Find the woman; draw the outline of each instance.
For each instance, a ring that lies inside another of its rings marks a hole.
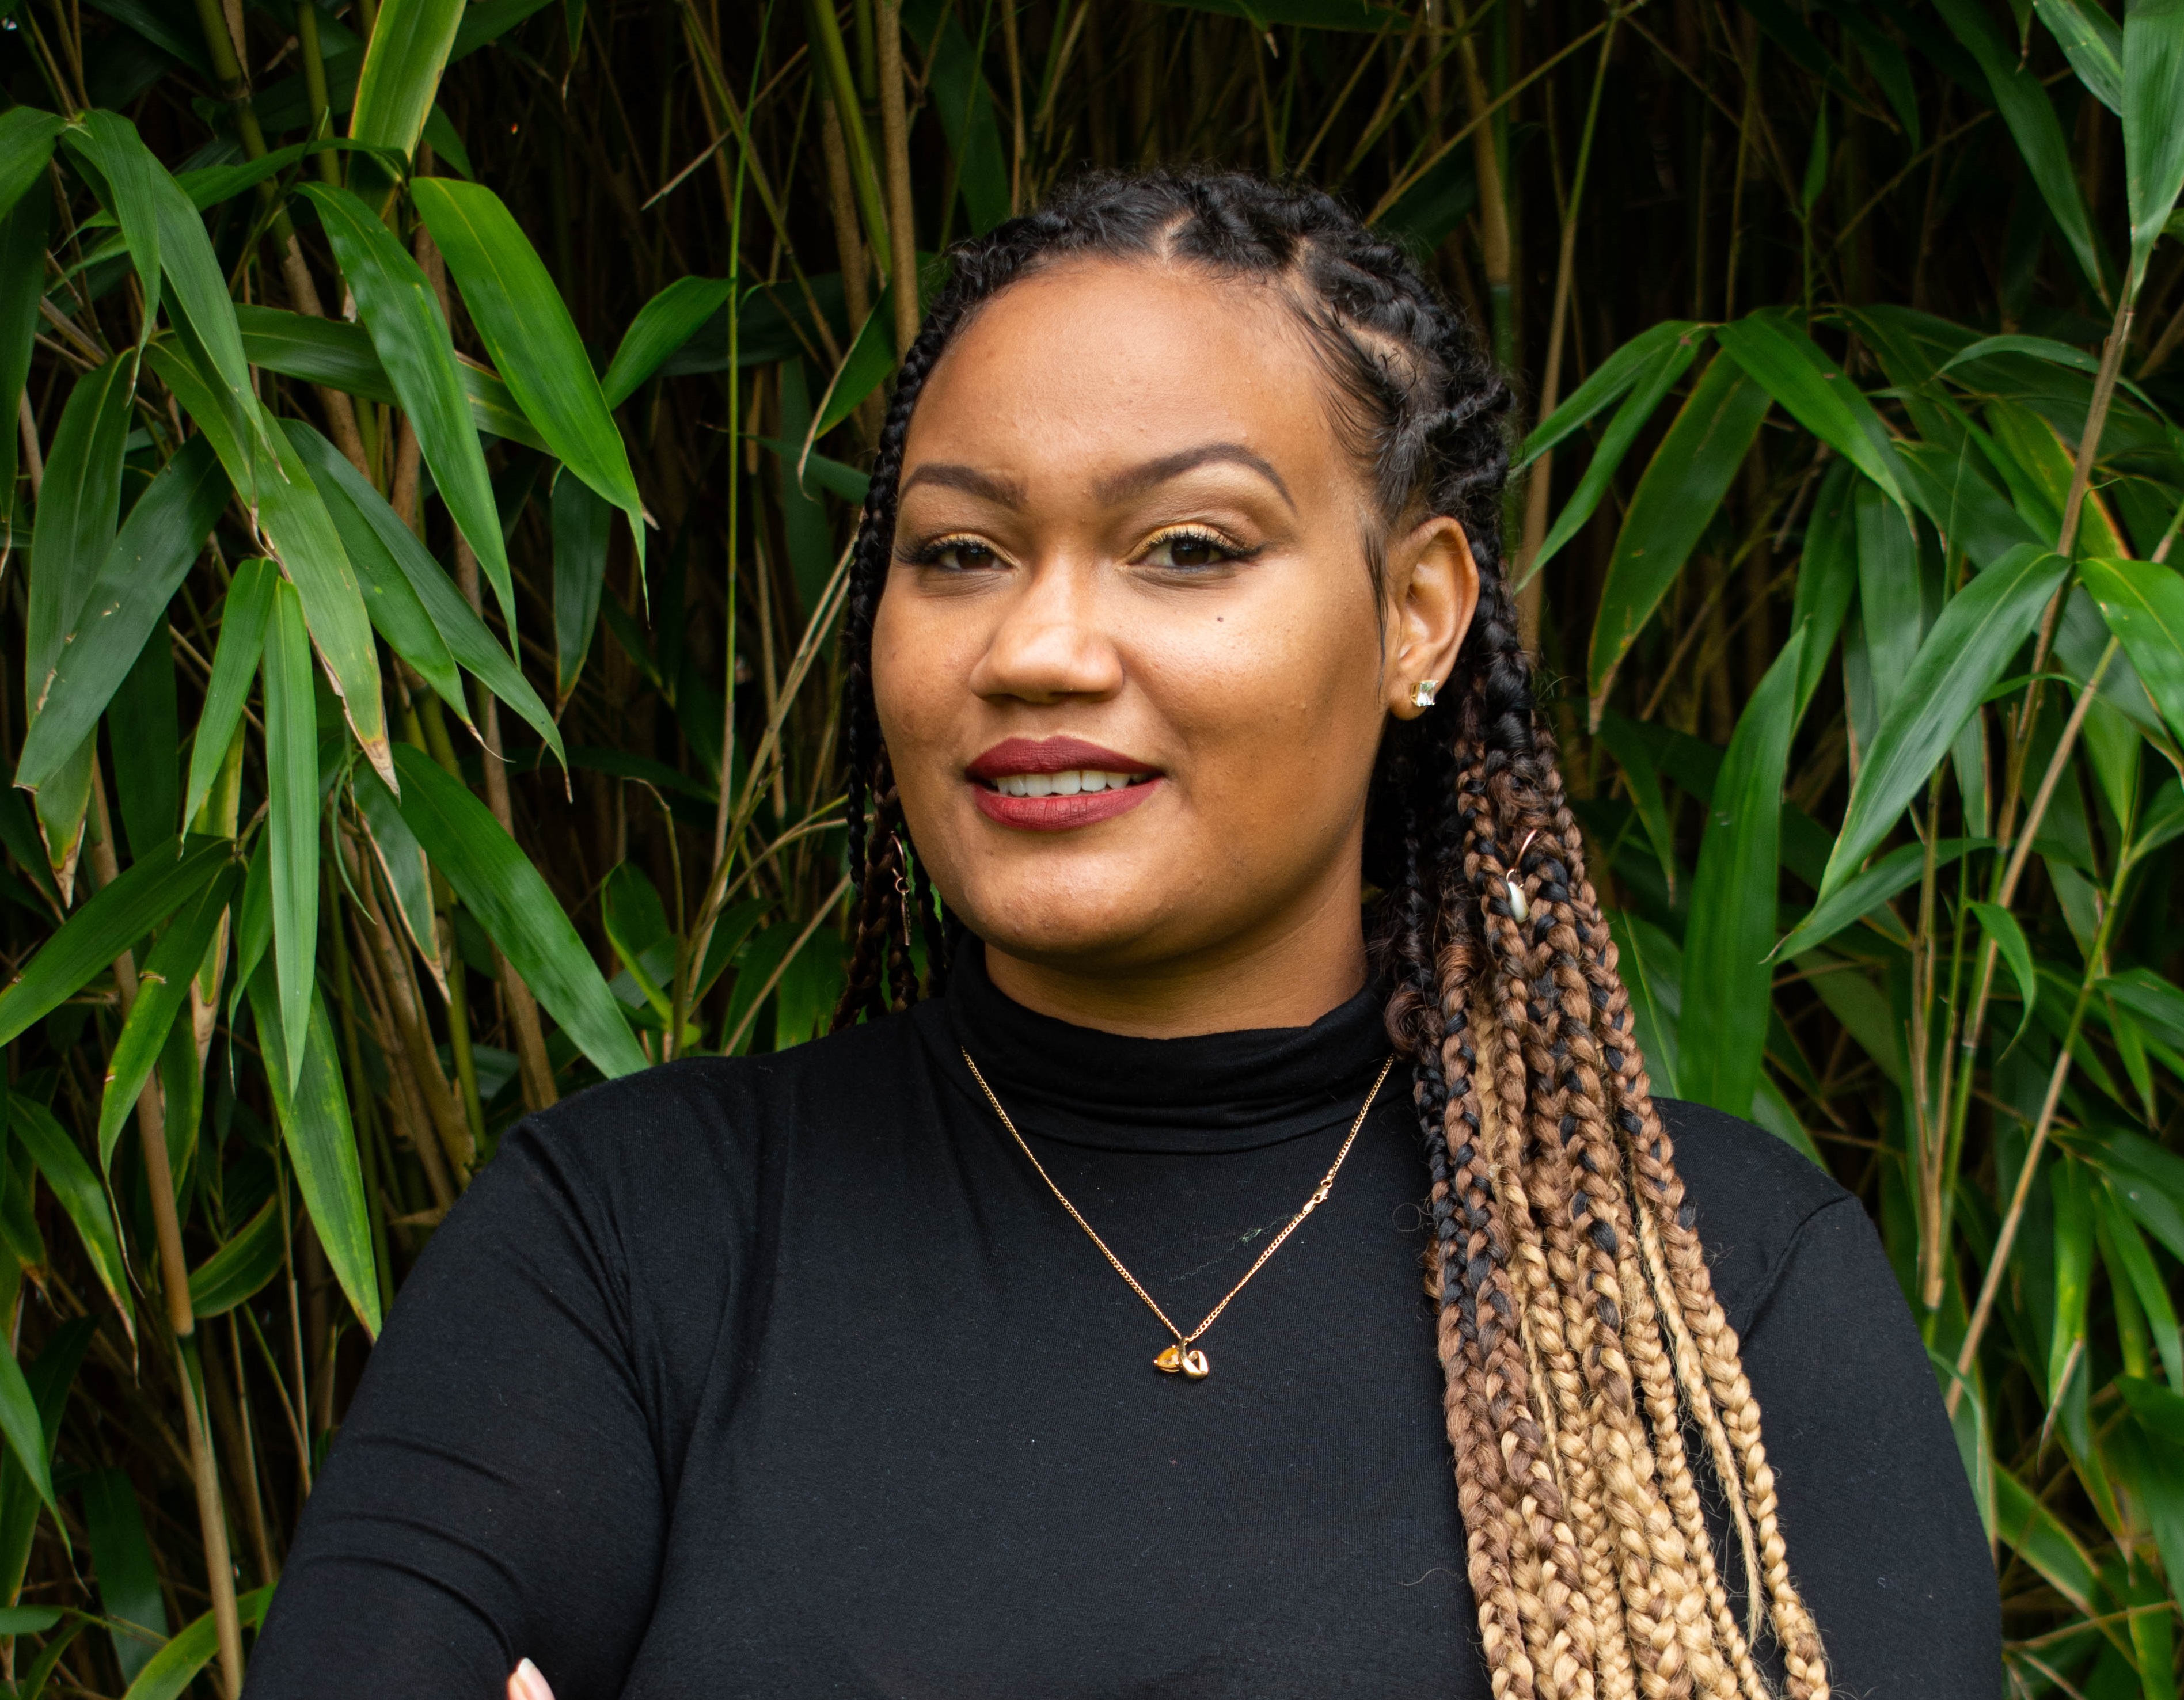
[[[1096,178],[967,247],[901,373],[852,567],[848,720],[855,949],[842,1031],[782,1055],[685,1063],[592,1092],[511,1135],[415,1268],[315,1492],[254,1662],[253,1696],[868,1696],[1593,1695],[1989,1697],[1999,1692],[1998,1612],[1986,1549],[1919,1338],[1859,1205],[1788,1147],[1730,1117],[1652,1100],[1498,569],[1508,392],[1408,262],[1324,197],[1235,176]],[[917,1002],[914,929],[931,972],[945,995]]]

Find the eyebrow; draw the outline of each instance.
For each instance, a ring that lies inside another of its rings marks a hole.
[[[984,472],[967,465],[946,463],[920,464],[903,481],[897,496],[904,495],[922,482],[960,490],[1006,508],[1022,508],[1026,499],[1023,487],[1018,481]]]
[[[1268,459],[1240,443],[1217,442],[1192,447],[1142,464],[1103,480],[1095,486],[1095,494],[1105,503],[1124,500],[1206,464],[1231,464],[1252,470],[1268,481],[1294,512],[1296,504],[1285,482]],[[1019,510],[1027,501],[1023,486],[1018,481],[956,463],[924,463],[915,468],[901,483],[899,497],[923,482],[960,490],[1005,508]]]
[[[1102,501],[1113,502],[1137,495],[1199,467],[1212,464],[1231,464],[1246,468],[1267,480],[1294,512],[1296,504],[1284,481],[1265,458],[1239,442],[1217,442],[1202,444],[1151,460],[1101,481],[1095,488]]]

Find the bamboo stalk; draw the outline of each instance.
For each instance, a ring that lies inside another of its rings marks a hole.
[[[1563,216],[1546,360],[1537,408],[1540,419],[1549,417],[1557,405],[1564,341],[1574,285],[1574,264],[1580,213],[1617,19],[1612,16],[1602,41]],[[1547,535],[1553,455],[1552,448],[1541,454],[1529,473],[1524,530],[1516,575],[1518,626],[1526,647],[1536,652],[1543,588],[1532,566]]]
[[[218,0],[195,0],[198,19],[221,97],[230,106],[247,158],[261,159],[268,151],[253,99],[248,74],[238,53],[239,15],[232,35]],[[314,319],[326,316],[291,221],[274,183],[270,179],[258,186],[259,200],[270,215],[270,227],[292,308]],[[350,397],[325,384],[314,386],[337,447],[367,478],[370,474]]]
[[[878,0],[878,54],[883,144],[886,157],[887,207],[894,288],[895,341],[898,358],[907,353],[916,336],[921,319],[901,42],[900,0]]]
[[[138,1127],[153,1219],[162,1294],[181,1371],[190,1459],[219,1646],[222,1686],[228,1700],[240,1700],[244,1668],[233,1573],[217,1469],[201,1410],[202,1376],[196,1361],[195,1328],[174,1179],[170,1164],[163,1101],[155,1072],[146,1082],[137,1102]],[[97,835],[88,847],[94,875],[102,890],[120,877],[103,775],[94,758],[90,789]],[[114,959],[114,970],[124,1021],[135,1003],[139,981],[131,953],[125,950]]]

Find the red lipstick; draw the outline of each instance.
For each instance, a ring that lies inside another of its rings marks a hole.
[[[1058,736],[1043,740],[1010,738],[989,748],[966,767],[975,803],[983,815],[999,824],[1032,831],[1065,831],[1111,819],[1139,805],[1162,781],[1158,769],[1140,760],[1075,737]],[[1009,795],[1003,782],[1020,778],[1039,778],[1067,772],[1128,776],[1127,784],[1070,794]]]

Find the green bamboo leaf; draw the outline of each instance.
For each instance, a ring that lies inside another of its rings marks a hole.
[[[45,1634],[61,1622],[64,1614],[60,1608],[17,1606],[0,1608],[0,1635]]]
[[[2046,1370],[2048,1403],[2054,1406],[2064,1396],[2065,1372],[2075,1346],[2084,1334],[2094,1258],[2092,1176],[2085,1167],[2065,1156],[2050,1168],[2048,1176],[2052,1197],[2055,1303]]]
[[[1803,541],[1791,619],[1791,630],[1808,630],[1799,686],[1797,711],[1801,718],[1825,674],[1858,585],[1858,563],[1855,498],[1858,476],[1848,462],[1838,460],[1822,477]]]
[[[812,425],[800,451],[799,470],[801,477],[802,461],[817,441],[843,423],[866,397],[878,391],[894,369],[896,357],[892,331],[892,286],[888,286],[870,313],[820,400]]]
[[[2135,862],[2184,835],[2184,786],[2174,775],[2163,784],[2145,808],[2126,854],[2126,863]]]
[[[1897,822],[2032,629],[2068,568],[2061,558],[2026,545],[1976,577],[1952,599],[1921,645],[1894,707],[1882,720],[1858,772],[1841,830],[1823,877],[1819,897],[1823,902],[1849,879]]]
[[[360,399],[396,405],[397,393],[365,325],[245,303],[236,308],[243,347],[249,363],[272,372],[337,389]]]
[[[2007,1469],[1997,1465],[1994,1470],[1996,1493],[1996,1534],[2081,1612],[2092,1614],[2100,1586],[2092,1560],[2070,1531]]]
[[[45,174],[56,138],[65,126],[65,121],[52,114],[28,106],[16,106],[0,114],[0,214],[12,211],[28,190]]]
[[[20,400],[30,368],[43,291],[51,200],[47,195],[21,197],[12,211],[0,213],[0,420],[19,418]],[[4,556],[11,542],[20,448],[20,431],[0,431],[0,556]],[[26,108],[19,108],[0,117],[0,127]]]
[[[372,30],[358,82],[349,131],[353,140],[393,150],[406,158],[415,152],[466,9],[463,0],[386,0]]]
[[[2013,1047],[2033,1016],[2037,1004],[2038,977],[2029,943],[2015,916],[1998,904],[1976,901],[1968,905],[2008,964],[2017,984],[2024,1013],[2010,1042]]]
[[[138,346],[149,339],[157,318],[161,291],[161,231],[153,180],[165,174],[125,117],[112,111],[93,110],[82,115],[81,132],[70,134],[71,143],[80,142],[104,180],[104,197],[116,219],[144,295]]]
[[[397,396],[416,432],[422,455],[450,515],[474,552],[493,587],[513,642],[517,623],[512,581],[491,481],[460,378],[447,320],[423,271],[369,207],[347,191],[322,185],[304,185],[302,192],[312,201]]]
[[[2164,1281],[2113,1177],[2103,1174],[2093,1200],[2109,1263],[2111,1281],[2128,1284],[2145,1312],[2171,1389],[2184,1393],[2184,1334],[2181,1334],[2178,1316]]]
[[[25,678],[41,687],[25,693],[34,719],[41,694],[114,544],[117,530],[123,455],[132,419],[136,359],[126,351],[76,381],[68,397],[47,464],[47,497],[38,504],[32,538],[27,596]]]
[[[392,890],[406,931],[446,999],[448,988],[437,930],[429,866],[423,850],[402,815],[397,801],[376,775],[359,769],[353,777],[353,790],[366,832]]]
[[[287,1251],[277,1198],[269,1198],[254,1216],[188,1276],[192,1312],[200,1320],[225,1314],[256,1295],[280,1270]]]
[[[262,659],[269,803],[265,851],[270,860],[274,925],[274,944],[283,1033],[303,1034],[315,986],[319,903],[318,807],[320,796],[316,711],[311,642],[299,594],[284,580],[276,585]],[[303,1045],[288,1047],[289,1090],[293,1092],[304,1059]]]
[[[2126,294],[2135,297],[2150,256],[2184,190],[2184,0],[2126,0],[2122,35],[2123,125],[2129,209],[2132,229],[2131,275]]]
[[[392,404],[398,399],[393,385],[363,325],[243,303],[236,311],[248,362],[281,375],[325,385],[362,398]],[[456,368],[476,428],[482,432],[547,453],[546,442],[521,412],[506,385],[490,369],[458,353]]]
[[[636,985],[662,1022],[671,1018],[670,1001],[659,977],[648,970],[647,959],[663,945],[671,945],[672,936],[658,891],[642,871],[626,861],[611,869],[601,888],[601,920],[610,942]],[[666,958],[671,972],[672,954]]]
[[[983,75],[975,46],[951,8],[935,0],[908,0],[902,14],[904,30],[918,43],[932,43],[928,58],[931,105],[939,117],[972,235],[983,235],[1006,219],[1011,212],[1006,162],[994,97]]]
[[[49,1456],[56,1442],[64,1410],[86,1347],[98,1331],[98,1319],[86,1315],[58,1325],[34,1357],[21,1365],[41,1418]],[[0,1453],[0,1581],[11,1587],[25,1574],[42,1506],[33,1484],[12,1457]],[[39,1674],[36,1668],[22,1686],[26,1700]],[[48,1644],[64,1644],[69,1636],[64,1633]]]
[[[2081,576],[2173,733],[2184,738],[2184,577],[2164,564],[2130,559],[2092,558],[2081,563]]]
[[[388,150],[370,148],[345,138],[332,137],[298,143],[270,152],[256,159],[176,173],[176,180],[198,210],[203,212],[256,186],[307,158],[330,152],[359,152],[373,153],[392,172],[398,172],[405,163],[403,157]]]
[[[1797,686],[1807,634],[1801,629],[1780,652],[1739,719],[1710,802],[1686,925],[1680,1084],[1689,1097],[1740,1115],[1750,1115],[1758,1083],[1772,984],[1768,957],[1773,944],[1779,876],[1781,794],[1790,744],[1796,726]]]
[[[672,282],[647,302],[625,334],[602,381],[602,390],[609,408],[619,407],[729,300],[735,289],[733,280],[687,276]]]
[[[2096,1142],[2080,1150],[2109,1177],[2131,1214],[2171,1253],[2184,1259],[2184,1160],[2143,1136],[2120,1127],[2101,1126],[2088,1131]],[[2105,983],[2113,991],[2114,981]]]
[[[1688,369],[1698,350],[1699,337],[1680,336],[1662,345],[1652,363],[1641,372],[1589,458],[1585,473],[1547,534],[1529,570],[1535,575],[1584,528],[1606,494],[1628,450],[1667,396]]]
[[[644,552],[644,510],[625,448],[577,330],[537,253],[499,197],[481,186],[422,178],[412,185],[412,197],[448,262],[478,332],[521,407],[566,465],[627,516],[640,561]]]
[[[204,356],[203,369],[221,386],[232,418],[264,443],[265,430],[259,419],[225,272],[218,261],[198,210],[188,196],[154,158],[128,120],[117,114],[94,112],[86,116],[86,132],[99,164],[114,182],[142,180],[147,211],[157,231],[153,244],[158,266],[171,286],[171,303]],[[132,231],[130,219],[123,218],[122,226],[142,271],[147,238]],[[148,303],[157,300],[158,292],[147,289]]]
[[[1668,319],[1640,332],[1602,361],[1554,412],[1532,428],[1511,471],[1520,471],[1629,395],[1679,342],[1687,342],[1695,357],[1711,331],[1686,319]]]
[[[404,745],[396,750],[402,814],[432,860],[549,1012],[594,1065],[611,1078],[648,1065],[582,942],[533,864],[469,791],[421,753]]]
[[[109,1634],[125,1682],[133,1681],[166,1639],[168,1625],[159,1574],[153,1556],[133,1483],[125,1470],[109,1468],[91,1471],[81,1489],[102,1614],[109,1620]]]
[[[239,869],[231,862],[220,866],[205,890],[181,904],[144,964],[138,994],[112,1050],[104,1079],[97,1137],[102,1173],[109,1172],[120,1133],[159,1058],[179,1013],[187,1006],[190,982],[209,949],[239,881]]]
[[[1631,801],[1658,860],[1666,888],[1673,903],[1676,888],[1677,864],[1674,827],[1651,752],[1635,729],[1637,724],[1612,712],[1602,715],[1599,735],[1623,772]]]
[[[2058,41],[2081,82],[2109,110],[2120,114],[2123,109],[2122,39],[2120,29],[2102,8],[2090,0],[2033,0],[2037,13]]]
[[[1852,491],[1852,507],[1857,547],[1860,638],[1864,647],[1874,713],[1872,724],[1861,722],[1854,728],[1862,740],[1869,740],[1897,701],[1919,646],[1939,609],[1938,582],[1925,570],[1914,529],[1871,481],[1860,477]]]
[[[317,475],[347,498],[376,535],[404,579],[454,660],[477,677],[498,697],[538,731],[543,741],[561,758],[565,753],[558,726],[508,652],[493,636],[438,564],[369,482],[321,436],[309,427],[291,422],[291,436]],[[457,705],[466,722],[468,712]]]
[[[1596,720],[1620,662],[1667,592],[1729,487],[1771,404],[1769,396],[1734,360],[1717,357],[1699,381],[1639,481],[1611,558],[1596,616],[1589,666],[1589,686]]]
[[[2069,143],[2038,74],[2003,39],[1979,0],[1936,0],[1937,8],[1951,31],[1978,63],[2024,161],[2086,278],[2101,291],[2107,287],[2107,271],[2071,160]]]
[[[209,442],[196,437],[168,462],[131,508],[86,594],[69,636],[63,640],[53,672],[36,685],[39,712],[23,747],[15,782],[35,790],[89,736],[130,669],[130,660],[163,625],[169,603],[193,564],[227,499],[230,487]]]
[[[4,1436],[9,1453],[25,1475],[60,1528],[61,1519],[52,1485],[49,1464],[50,1445],[38,1408],[13,1350],[0,1342],[0,1435]]]
[[[383,776],[391,776],[378,658],[360,589],[331,518],[302,459],[260,403],[257,412],[274,454],[254,458],[228,428],[215,399],[192,363],[158,344],[150,355],[154,369],[210,439],[238,492],[254,498],[257,523],[301,601],[306,625],[361,749]]]
[[[1782,310],[1769,308],[1719,328],[1715,334],[1723,348],[1789,413],[1887,493],[1909,520],[1911,508],[1899,475],[1892,440],[1877,413],[1847,375]]]
[[[367,613],[375,628],[465,724],[471,723],[471,710],[453,655],[400,564],[353,492],[353,486],[370,490],[375,511],[382,508],[405,535],[409,531],[348,461],[315,429],[300,420],[283,419],[281,425],[309,469],[363,589]]]
[[[592,643],[607,564],[610,509],[590,487],[574,477],[557,477],[552,494],[554,608],[556,631],[556,688],[558,701],[566,703]]]
[[[1681,1006],[1681,953],[1666,933],[1633,913],[1612,909],[1606,914],[1618,956],[1618,970],[1630,995],[1635,1035],[1655,1094],[1681,1098],[1678,1032]]]
[[[1923,876],[1926,852],[1925,845],[1914,843],[1899,847],[1852,876],[1823,901],[1816,904],[1774,948],[1775,956],[1792,958],[1823,945],[1917,881]],[[1940,840],[1934,847],[1936,866],[1945,865],[1973,851],[1992,847],[1994,841],[1983,837]]]
[[[20,1094],[10,1094],[7,1114],[10,1132],[25,1147],[76,1231],[82,1247],[132,1342],[136,1338],[126,1264],[105,1191],[71,1136],[43,1106]]]
[[[332,1029],[322,997],[312,988],[302,1023],[286,1030],[274,965],[261,963],[250,981],[248,996],[265,1054],[267,1084],[303,1201],[337,1281],[368,1336],[376,1340],[382,1324],[380,1291],[358,1153]],[[287,1055],[292,1046],[304,1053],[299,1063]]]
[[[271,560],[259,556],[239,564],[223,601],[219,639],[195,736],[187,782],[183,819],[195,821],[216,779],[245,710],[252,679],[257,669],[278,569]]]
[[[114,959],[203,889],[233,852],[226,839],[193,836],[182,841],[180,857],[160,849],[139,860],[74,912],[62,929],[46,942],[17,979],[0,996],[0,1045],[13,1040],[110,966]]]
[[[209,1612],[189,1625],[154,1654],[126,1691],[123,1700],[179,1700],[218,1651],[218,1628],[214,1614]],[[270,1585],[237,1596],[237,1605],[242,1626],[254,1630],[262,1620],[273,1591]]]

